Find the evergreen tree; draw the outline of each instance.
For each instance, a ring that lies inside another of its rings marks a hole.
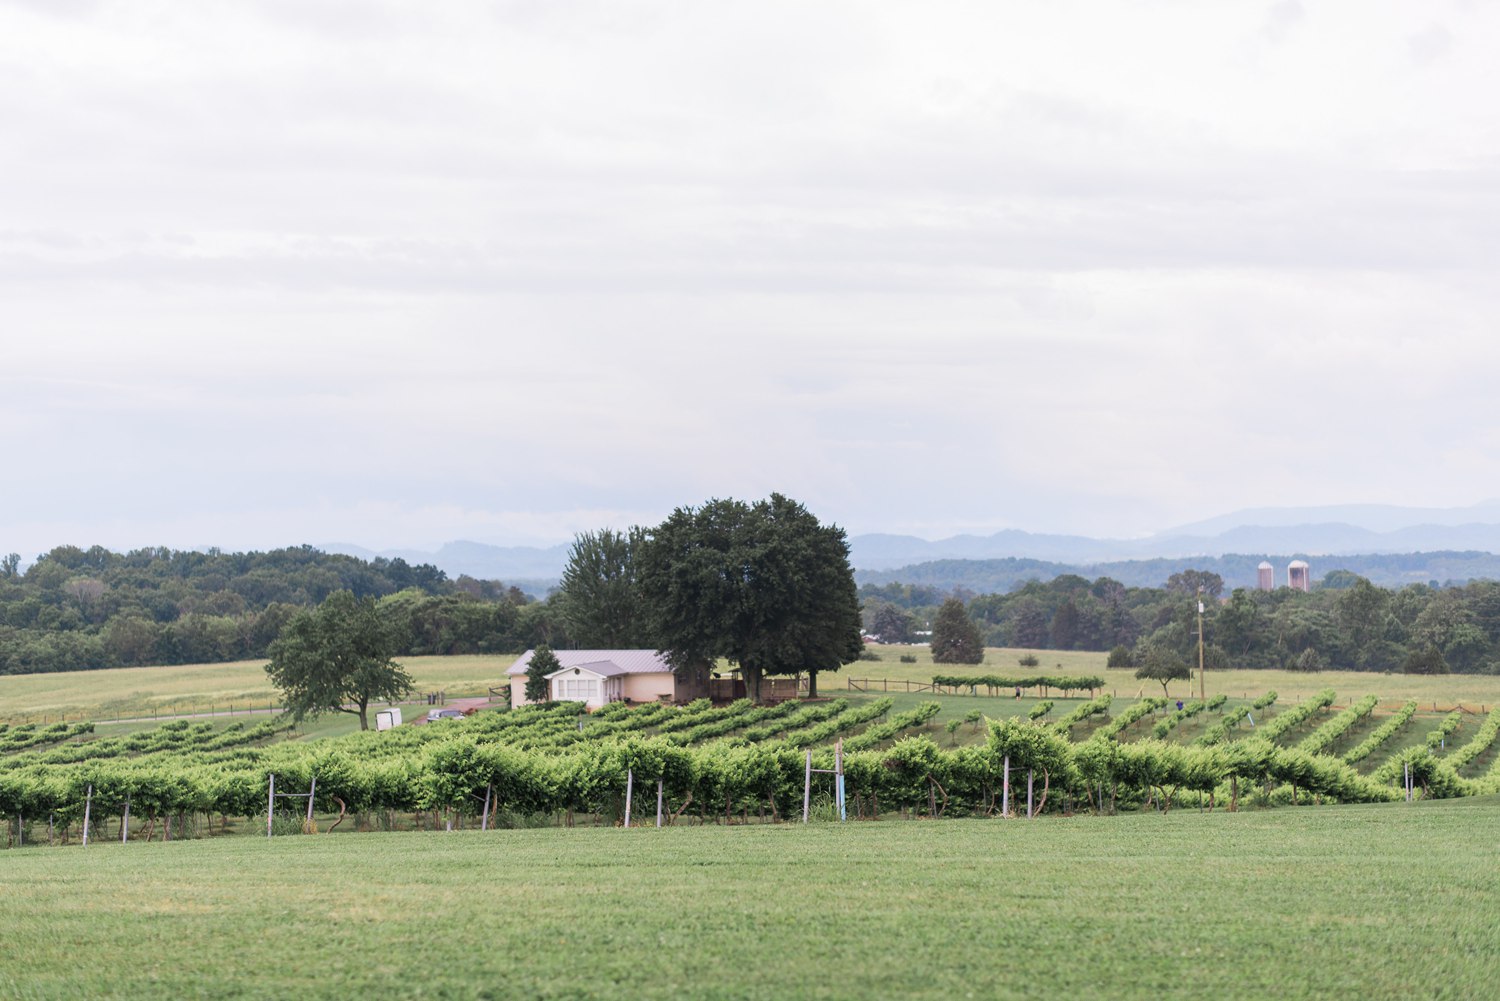
[[[545,702],[550,699],[549,683],[546,676],[561,669],[561,664],[548,645],[542,644],[535,649],[526,670],[525,697],[528,702],[536,703]]]
[[[1058,607],[1053,617],[1050,633],[1051,648],[1061,650],[1072,650],[1077,644],[1079,629],[1079,610],[1071,597]]]
[[[947,599],[939,609],[933,624],[931,647],[934,663],[954,663],[977,664],[983,662],[984,650],[978,628],[968,615],[962,601],[956,597]]]
[[[1049,640],[1049,625],[1046,611],[1039,601],[1032,597],[1023,597],[1014,603],[1009,614],[1008,634],[1011,646],[1026,649],[1038,649],[1045,648]]]

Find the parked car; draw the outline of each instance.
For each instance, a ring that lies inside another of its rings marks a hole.
[[[429,723],[441,720],[461,718],[465,715],[463,711],[455,708],[432,709],[428,714],[426,718]]]

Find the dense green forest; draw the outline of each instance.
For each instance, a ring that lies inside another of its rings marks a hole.
[[[376,598],[400,628],[402,654],[518,652],[540,640],[553,639],[551,606],[530,601],[519,589],[466,577],[453,580],[431,565],[412,566],[399,559],[366,561],[304,547],[247,553],[200,552],[145,548],[120,555],[101,548],[60,547],[46,553],[22,573],[15,553],[0,561],[0,675],[162,664],[216,662],[261,657],[296,610],[315,605],[338,589]]]
[[[401,655],[519,652],[543,642],[559,647],[600,642],[561,591],[545,602],[532,601],[517,588],[462,576],[453,581],[434,566],[325,553],[306,546],[250,554],[142,549],[123,554],[64,545],[42,556],[23,572],[15,554],[0,560],[0,675],[261,658],[295,610],[316,605],[337,589],[374,597],[399,628]],[[1387,590],[1349,571],[1331,571],[1310,594],[1283,588],[1268,592],[1240,589],[1225,594],[1221,576],[1208,570],[1182,570],[1155,587],[1128,586],[1112,578],[1064,574],[988,594],[913,583],[865,584],[860,590],[864,629],[890,642],[920,640],[945,597],[957,593],[989,646],[1115,651],[1114,662],[1134,662],[1156,647],[1196,660],[1198,586],[1205,588],[1204,633],[1211,666],[1331,668],[1389,671],[1500,673],[1500,583],[1486,579],[1452,587],[1418,583]]]
[[[978,594],[957,590],[990,646],[1115,651],[1110,666],[1130,666],[1153,647],[1168,650],[1191,662],[1196,662],[1198,587],[1203,586],[1205,643],[1210,666],[1315,670],[1326,668],[1382,671],[1500,673],[1500,582],[1485,580],[1445,587],[1413,583],[1392,591],[1347,571],[1331,571],[1311,593],[1282,588],[1267,592],[1239,588],[1224,596],[1222,578],[1209,571],[1188,570],[1173,574],[1162,587],[1129,587],[1109,577],[1056,576],[1047,584],[1033,579],[1005,593]],[[890,642],[911,641],[927,628],[949,591],[920,584],[890,583],[860,587],[866,630]]]

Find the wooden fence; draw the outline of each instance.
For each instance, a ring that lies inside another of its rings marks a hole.
[[[851,677],[847,679],[848,683],[848,690],[862,692],[889,692],[893,690],[900,692],[922,692],[926,691],[939,692],[937,686],[928,683],[916,682],[909,680],[875,679],[856,679]]]

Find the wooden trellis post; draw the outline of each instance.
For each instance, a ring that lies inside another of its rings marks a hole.
[[[805,751],[805,768],[803,810],[802,823],[808,823],[810,814],[810,794],[811,778],[814,773],[835,775],[835,799],[840,821],[847,820],[846,811],[842,749],[842,740],[840,739],[835,746],[835,769],[814,769],[811,764],[811,750]]]

